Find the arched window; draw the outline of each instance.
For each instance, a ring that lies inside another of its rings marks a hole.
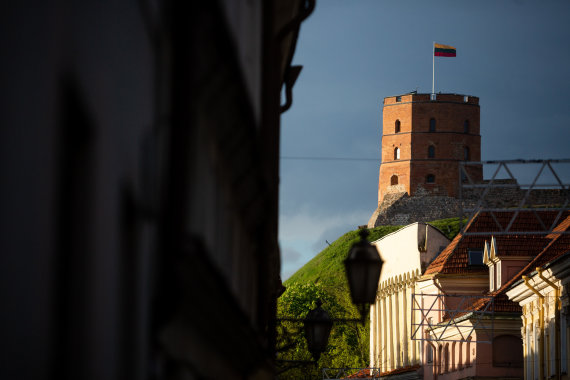
[[[438,350],[437,365],[438,369],[437,372],[438,374],[442,374],[443,372],[443,346],[441,345],[439,345]]]
[[[428,174],[426,177],[426,183],[435,183],[435,175],[431,174]]]
[[[511,335],[500,335],[493,338],[492,348],[493,366],[498,367],[523,367],[523,348],[520,337],[518,337]]]
[[[401,129],[401,124],[399,120],[396,120],[395,123],[395,133],[399,133]]]
[[[426,360],[427,363],[433,363],[434,357],[434,346],[432,345],[428,342],[427,344],[426,342],[426,347],[427,351]]]
[[[429,128],[429,132],[435,132],[436,130],[436,120],[433,118],[430,119]]]
[[[465,120],[464,123],[464,133],[467,133],[465,134],[469,133],[469,120]]]
[[[429,146],[428,147],[428,158],[434,158],[435,156],[435,146],[431,145]]]
[[[444,365],[443,372],[449,372],[450,366],[449,361],[450,355],[449,348],[449,344],[448,342],[445,346],[444,353]]]
[[[470,159],[470,152],[469,147],[465,146],[467,147],[464,147],[464,159],[465,161],[469,161]]]
[[[455,371],[456,369],[456,342],[453,342],[451,348],[451,358],[450,369],[451,371]]]
[[[397,185],[398,183],[398,176],[396,175],[392,175],[391,178],[390,182],[391,186]]]
[[[400,159],[400,150],[397,146],[394,150],[394,160],[396,160]]]
[[[470,362],[471,352],[470,353],[471,346],[471,341],[472,337],[470,335],[467,340],[465,354],[465,366],[467,367],[471,366],[471,360]]]

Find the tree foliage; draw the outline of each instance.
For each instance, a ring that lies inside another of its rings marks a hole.
[[[284,283],[286,290],[278,300],[278,318],[303,319],[311,309],[315,309],[318,298],[323,302],[322,306],[332,318],[355,319],[361,317],[351,301],[343,263],[351,246],[360,239],[356,230],[344,234],[318,254],[294,274]],[[318,370],[322,368],[352,368],[367,367],[369,359],[369,319],[366,317],[364,326],[359,323],[334,323],[326,352],[322,354],[317,365],[302,365],[292,369],[287,369],[296,365],[290,361],[308,361],[312,359],[307,347],[301,322],[282,321],[278,323],[278,370],[280,379],[321,379],[322,375]],[[460,224],[458,218],[452,218],[429,223],[438,228],[451,239],[458,233]],[[401,228],[401,226],[380,226],[369,230],[369,241],[374,241]]]

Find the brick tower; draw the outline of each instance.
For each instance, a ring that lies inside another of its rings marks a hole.
[[[478,97],[454,94],[439,94],[435,95],[410,93],[403,95],[384,98],[383,113],[382,157],[379,173],[378,208],[368,224],[378,225],[374,218],[397,199],[401,199],[403,195],[414,196],[436,196],[455,199],[458,195],[459,188],[459,161],[480,161],[481,150],[479,101]],[[482,181],[482,171],[480,166],[469,167],[468,173],[474,181]],[[423,221],[413,217],[408,222]]]

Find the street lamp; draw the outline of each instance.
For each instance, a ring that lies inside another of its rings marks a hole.
[[[333,325],[333,321],[325,310],[321,308],[322,303],[321,300],[317,300],[317,307],[309,312],[303,322],[309,351],[312,355],[316,363],[319,360],[321,353],[325,351],[327,346],[329,336]]]
[[[360,241],[353,244],[349,252],[348,256],[344,261],[345,269],[351,295],[352,302],[359,308],[363,322],[367,312],[367,306],[375,302],[378,284],[383,263],[376,247],[368,242],[367,237],[369,233],[367,229],[364,228],[359,231]]]

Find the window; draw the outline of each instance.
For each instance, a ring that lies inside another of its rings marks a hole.
[[[526,380],[532,380],[533,376],[532,371],[532,360],[533,356],[531,338],[532,333],[531,328],[532,324],[528,324],[526,328],[525,340],[524,344],[525,350],[524,354],[526,359]]]
[[[426,183],[435,183],[435,175],[431,174],[428,174],[426,177]]]
[[[553,356],[555,356],[556,348],[556,337],[557,331],[556,333],[555,319],[551,318],[548,322],[548,339],[550,350],[550,361],[549,359],[550,365],[550,369],[549,374],[552,378],[552,376],[556,375],[557,369],[556,361]]]
[[[429,128],[429,132],[435,132],[436,128],[436,120],[433,118],[430,119]]]
[[[456,369],[456,342],[453,342],[451,348],[451,371],[455,371]]]
[[[434,158],[435,156],[435,147],[432,145],[431,144],[428,148],[428,158]]]
[[[464,101],[466,104],[469,100],[469,96],[464,96],[463,101],[464,99]]]
[[[535,380],[539,380],[540,353],[539,349],[540,345],[540,327],[538,323],[539,322],[536,322],[533,327],[533,366],[534,372],[533,370]]]
[[[398,183],[398,176],[396,175],[392,175],[391,178],[390,182],[391,186],[397,185]]]
[[[468,252],[468,264],[471,266],[482,266],[484,265],[483,260],[483,251],[478,249],[469,249]]]
[[[401,96],[396,96],[396,102],[401,102]]]
[[[428,343],[427,346],[427,363],[432,363],[433,361],[433,346]]]
[[[401,124],[399,120],[396,120],[395,123],[395,133],[399,133],[401,129]]]
[[[469,120],[465,120],[464,123],[464,133],[469,133]]]
[[[560,344],[561,342],[560,352],[561,358],[567,358],[567,350],[566,323],[560,323]],[[564,373],[563,374],[568,372],[567,364],[567,360],[561,360],[561,373]]]
[[[465,366],[467,367],[471,366],[471,359],[470,361],[471,355],[471,351],[470,353],[471,347],[471,341],[472,337],[470,335],[467,339],[465,354]]]
[[[400,159],[400,150],[397,146],[394,150],[394,160],[396,160]]]
[[[440,345],[438,347],[437,366],[438,368],[437,372],[438,374],[442,374],[443,372],[444,363],[443,354],[443,347],[444,346]]]
[[[492,344],[492,349],[493,367],[522,367],[523,363],[523,346],[520,338],[512,335],[499,335],[494,338]]]
[[[444,373],[447,372],[449,372],[450,368],[450,359],[449,344],[448,342],[445,346],[444,351],[444,364],[443,369]]]
[[[470,152],[469,147],[464,147],[464,161],[469,161],[470,159]]]

